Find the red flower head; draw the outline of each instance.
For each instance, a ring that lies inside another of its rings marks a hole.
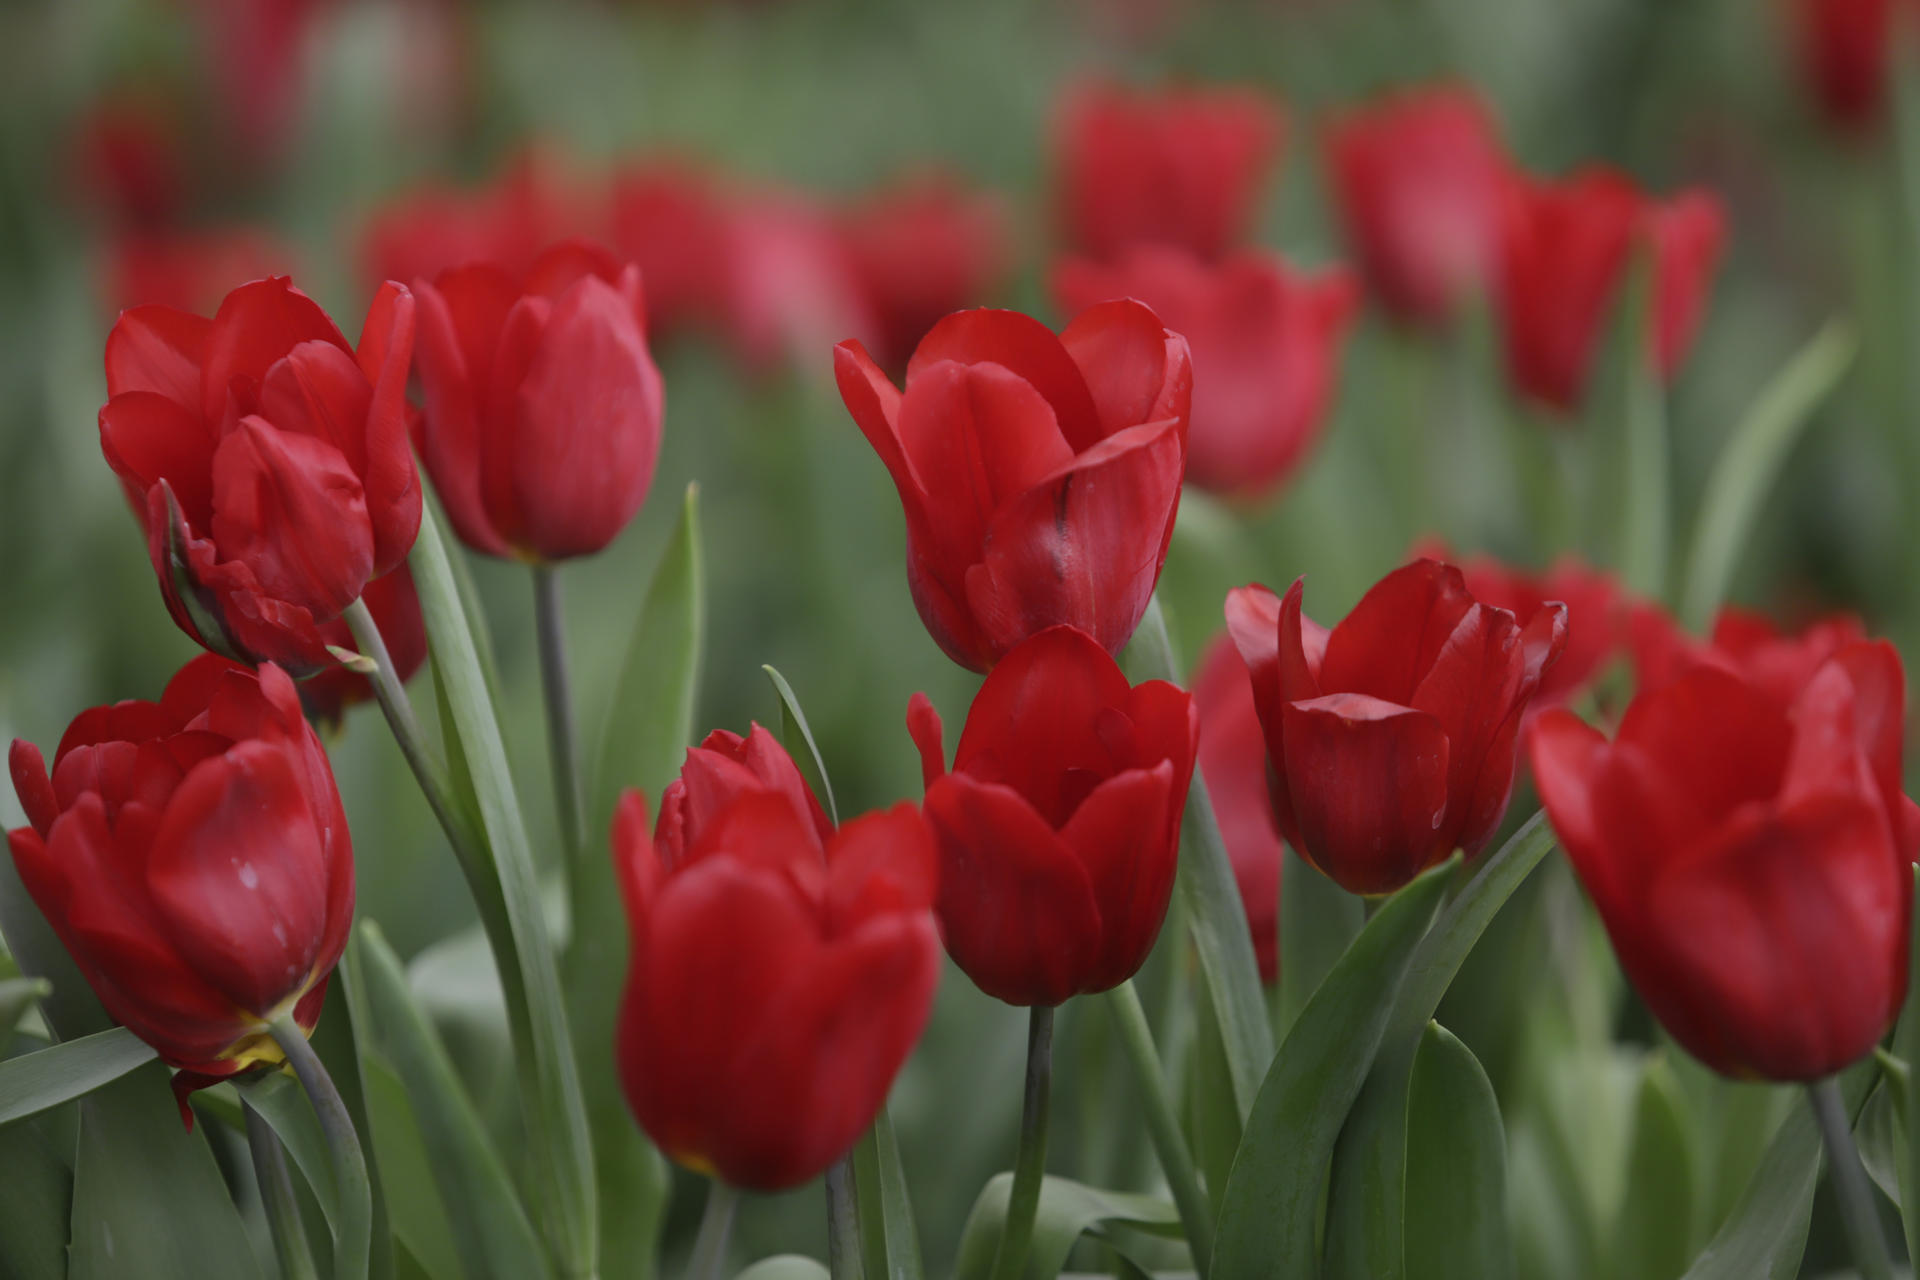
[[[109,1013],[184,1072],[175,1085],[183,1091],[282,1057],[265,1024],[289,1012],[309,1031],[319,1018],[326,982],[346,943],[355,900],[351,841],[331,769],[286,673],[268,664],[257,673],[213,655],[201,655],[176,674],[159,703],[133,701],[86,710],[71,723],[55,754],[51,776],[37,747],[16,739],[9,755],[14,786],[31,825],[8,833],[12,854],[23,884]]]
[[[936,867],[931,835],[910,803],[832,828],[784,750],[757,725],[747,738],[717,731],[695,750],[663,796],[658,827],[648,840],[644,800],[634,791],[622,797],[611,838],[630,920],[631,958],[619,1019],[617,1053],[626,1098],[643,1129],[673,1159],[748,1189],[779,1190],[811,1179],[847,1151],[872,1122],[928,1018],[940,967],[939,940],[932,913]]]
[[[1088,255],[1110,259],[1137,242],[1172,244],[1209,259],[1223,254],[1246,236],[1283,139],[1283,119],[1277,106],[1256,90],[1235,88],[1134,91],[1108,83],[1087,83],[1067,93],[1059,113],[1056,136],[1060,215],[1067,244]]]
[[[212,320],[164,306],[142,306],[123,313],[106,342],[105,361],[109,400],[98,415],[103,452],[145,522],[151,555],[169,610],[184,631],[210,649],[306,675],[332,663],[319,629],[405,558],[418,531],[422,498],[407,437],[405,388],[413,342],[414,300],[405,288],[391,282],[376,295],[356,350],[318,306],[282,276],[245,284],[229,293]]]
[[[1445,85],[1403,92],[1330,121],[1325,135],[1328,176],[1347,239],[1371,289],[1397,320],[1431,326],[1449,321],[1468,296],[1488,289],[1497,259],[1507,161],[1486,108],[1476,93],[1465,86]]]
[[[1617,578],[1610,572],[1597,570],[1572,555],[1560,558],[1543,574],[1510,567],[1486,555],[1457,561],[1469,594],[1477,601],[1512,612],[1523,627],[1552,602],[1565,606],[1567,639],[1558,660],[1544,672],[1529,711],[1565,703],[1583,692],[1627,642],[1627,600]],[[1443,544],[1429,541],[1416,548],[1415,557],[1453,561]]]
[[[1529,740],[1533,771],[1555,830],[1603,919],[1622,965],[1653,1013],[1688,1051],[1723,1075],[1802,1081],[1824,1077],[1869,1052],[1894,1021],[1907,986],[1915,827],[1900,789],[1904,679],[1899,657],[1888,644],[1856,642],[1836,652],[1786,708],[1765,691],[1725,671],[1701,667],[1634,699],[1612,744],[1565,710],[1542,715]]]
[[[1865,639],[1866,633],[1858,617],[1839,615],[1816,621],[1797,633],[1784,632],[1763,615],[1731,607],[1721,609],[1709,640],[1704,643],[1686,634],[1670,616],[1656,604],[1642,603],[1634,608],[1630,621],[1630,640],[1638,687],[1643,693],[1672,682],[1696,667],[1709,666],[1738,675],[1768,695],[1782,710],[1792,705],[1817,671],[1842,648]]]
[[[408,562],[403,561],[394,571],[369,583],[362,596],[386,645],[398,678],[404,683],[412,678],[427,657],[428,645],[422,612]],[[298,683],[300,699],[309,716],[319,724],[338,727],[347,707],[372,700],[376,695],[370,678],[351,671],[344,665],[334,665]],[[320,628],[322,639],[330,646],[357,652],[358,646],[345,619],[336,619]]]
[[[1794,47],[1802,75],[1826,115],[1840,128],[1863,134],[1877,125],[1884,111],[1893,27],[1898,0],[1790,0]],[[1908,20],[1920,18],[1920,5],[1906,4]]]
[[[770,189],[740,194],[728,217],[728,253],[722,334],[737,357],[754,372],[766,371],[787,363],[811,362],[839,334],[870,340],[875,337],[874,320],[856,282],[840,236],[830,215],[801,193]]]
[[[730,197],[717,179],[696,163],[664,156],[619,170],[612,178],[610,239],[619,254],[639,266],[645,280],[650,334],[661,340],[688,327],[724,333],[730,306],[732,250]]]
[[[130,85],[113,91],[89,105],[74,124],[68,144],[75,192],[85,207],[105,215],[106,220],[121,228],[161,228],[172,224],[179,214],[188,180],[184,141],[183,105],[178,92],[165,85]]]
[[[1294,472],[1316,439],[1335,389],[1342,346],[1358,300],[1352,275],[1339,266],[1314,273],[1294,272],[1279,256],[1247,251],[1210,265],[1178,249],[1142,245],[1129,250],[1111,267],[1083,258],[1063,263],[1054,274],[1055,293],[1064,309],[1078,312],[1104,300],[1132,297],[1142,301],[1190,343],[1196,371],[1186,479],[1213,492],[1252,497],[1270,492]]]
[[[571,183],[553,153],[533,147],[519,154],[486,186],[471,190],[429,185],[412,190],[375,213],[361,233],[360,256],[365,277],[371,281],[431,278],[446,270],[473,262],[490,262],[517,276],[528,271],[542,251],[557,239],[598,233],[599,214]]]
[[[1228,628],[1247,666],[1266,742],[1271,800],[1280,832],[1302,857],[1352,893],[1388,894],[1461,848],[1471,857],[1493,835],[1509,801],[1515,770],[1515,743],[1523,712],[1567,640],[1566,608],[1546,606],[1523,626],[1511,612],[1475,601],[1456,567],[1421,559],[1385,576],[1330,633],[1302,616],[1303,578],[1281,599],[1260,585],[1236,589],[1226,598]]]
[[[1663,378],[1673,378],[1696,333],[1724,238],[1724,215],[1716,197],[1690,190],[1663,204],[1646,199],[1628,179],[1610,170],[1593,166],[1561,182],[1537,182],[1518,174],[1508,182],[1500,285],[1510,376],[1522,391],[1559,410],[1571,412],[1579,405],[1609,310],[1624,281],[1634,246],[1644,244],[1653,252],[1654,321],[1650,338],[1657,367]]]
[[[415,281],[421,312],[418,366],[426,403],[421,425],[421,453],[459,538],[483,554],[552,561],[599,552],[613,540],[642,505],[651,483],[661,441],[662,380],[648,350],[640,272],[584,241],[564,241],[543,252],[523,278],[484,261],[443,271],[433,282]]]
[[[1228,636],[1221,635],[1208,647],[1195,674],[1193,695],[1199,714],[1199,763],[1232,865],[1248,919],[1261,977],[1269,985],[1278,979],[1278,921],[1283,847],[1274,823],[1267,782],[1264,739],[1246,667]]]
[[[981,302],[1005,267],[1008,257],[1006,215],[1001,203],[991,195],[970,193],[945,175],[932,174],[908,179],[875,192],[840,216],[840,230],[852,277],[872,317],[880,358],[889,369],[903,366],[921,337],[944,315]]]
[[[296,259],[291,249],[257,228],[241,226],[191,231],[160,230],[126,233],[108,242],[105,287],[107,303],[112,313],[156,303],[188,312],[216,311],[229,291],[246,282],[288,272]]]
[[[1198,720],[1192,697],[1169,683],[1153,680],[1133,688],[1100,644],[1072,627],[1053,627],[1022,643],[988,675],[969,712],[950,772],[946,771],[941,720],[923,693],[911,700],[907,726],[922,755],[927,818],[937,837],[940,855],[939,915],[948,953],[983,992],[1015,1005],[1057,1005],[1077,993],[1098,993],[1122,984],[1140,968],[1156,940],[1169,903],[1177,862],[1179,829],[1197,748]]]
[[[1036,321],[1011,311],[977,310],[950,315],[924,337],[908,366],[905,394],[895,389],[858,342],[843,342],[835,349],[837,381],[849,411],[893,477],[906,512],[909,586],[924,623],[946,654],[966,667],[982,671],[1029,635],[1056,624],[1077,625],[1113,653],[1126,643],[1147,606],[1172,533],[1185,459],[1192,376],[1187,344],[1140,303],[1109,302],[1085,311],[1058,336]]]

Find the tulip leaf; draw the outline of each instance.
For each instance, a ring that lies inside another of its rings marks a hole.
[[[1920,945],[1909,945],[1910,976],[1902,1012],[1894,1034],[1893,1047],[1909,1066],[1904,1080],[1889,1079],[1889,1090],[1901,1090],[1899,1111],[1903,1113],[1902,1140],[1904,1144],[1904,1163],[1911,1183],[1920,1185],[1920,1055],[1920,984],[1915,981],[1915,971],[1920,971]],[[1901,1201],[1903,1226],[1910,1258],[1920,1259],[1920,1186],[1915,1186]],[[1920,937],[1920,912],[1910,924],[1915,937]],[[1920,866],[1913,871],[1916,886],[1920,888]]]
[[[1624,1197],[1610,1237],[1611,1274],[1618,1280],[1673,1280],[1684,1273],[1693,1254],[1699,1205],[1699,1164],[1685,1100],[1671,1066],[1661,1054],[1647,1059],[1639,1083],[1632,1140],[1627,1159]]]
[[[1099,1239],[1126,1257],[1131,1249],[1130,1239],[1115,1228],[1132,1227],[1158,1237],[1177,1238],[1181,1232],[1178,1213],[1170,1203],[1148,1196],[1102,1190],[1061,1177],[1048,1176],[1043,1179],[1023,1280],[1053,1280],[1064,1268],[1076,1242],[1086,1235]],[[976,1200],[963,1229],[953,1272],[955,1280],[982,1280],[990,1274],[1004,1223],[1013,1175],[1001,1172],[990,1179]]]
[[[1323,979],[1358,932],[1363,922],[1362,899],[1344,890],[1297,855],[1290,846],[1284,846],[1280,901],[1279,1032],[1283,1037]]]
[[[41,977],[15,977],[0,980],[0,1041],[18,1025],[26,1010],[51,993],[51,984]]]
[[[330,1225],[334,1222],[338,1207],[338,1196],[326,1139],[310,1103],[294,1078],[280,1072],[271,1072],[234,1086],[250,1107],[265,1119],[307,1182]],[[363,1143],[368,1136],[361,1132]]]
[[[484,672],[441,534],[439,513],[429,503],[410,559],[434,662],[434,673],[453,732],[448,739],[449,760],[467,773],[467,785],[455,789],[476,808],[505,920],[487,910],[496,887],[482,882],[474,887],[501,975],[523,1088],[522,1098],[534,1186],[547,1243],[563,1273],[589,1274],[597,1270],[598,1208],[591,1142],[583,1093],[569,1034],[563,989],[550,933],[542,910],[534,859]]]
[[[1313,1277],[1319,1270],[1316,1242],[1319,1203],[1336,1141],[1379,1049],[1404,978],[1456,866],[1453,860],[1427,872],[1387,900],[1363,928],[1297,1019],[1261,1088],[1234,1161],[1219,1216],[1214,1267],[1216,1274],[1237,1277]]]
[[[369,1054],[364,1050],[370,1025],[357,945],[350,931],[345,952],[334,971],[320,1018],[309,1039],[328,1070],[360,1138],[366,1163],[371,1201],[371,1244],[368,1280],[394,1280],[396,1265],[393,1224],[386,1200],[386,1182],[377,1159],[379,1140],[370,1109],[367,1082]]]
[[[856,1195],[859,1207],[864,1275],[870,1280],[918,1280],[924,1274],[917,1230],[889,1110],[884,1104],[853,1152]]]
[[[1704,631],[1728,592],[1739,554],[1746,545],[1766,495],[1796,440],[1852,361],[1858,344],[1850,327],[1840,320],[1830,321],[1775,374],[1731,434],[1709,474],[1692,537],[1680,619],[1694,631]]]
[[[1499,1107],[1485,1071],[1466,1045],[1436,1023],[1429,1023],[1412,1065],[1406,1115],[1405,1273],[1409,1280],[1508,1280],[1515,1273],[1507,1217],[1507,1179],[1505,1138]]]
[[[1203,1179],[1212,1213],[1217,1216],[1241,1133],[1240,1117],[1234,1105],[1225,1049],[1211,1001],[1203,997],[1194,1008],[1194,1037],[1185,1084],[1185,1119],[1190,1149],[1197,1169]],[[1204,974],[1196,978],[1204,985]]]
[[[389,1197],[394,1241],[430,1280],[467,1280],[453,1237],[453,1229],[437,1189],[425,1143],[403,1081],[382,1058],[370,1052],[363,1057],[366,1100],[371,1119],[374,1150]]]
[[[828,1280],[830,1273],[827,1267],[813,1259],[799,1255],[778,1255],[757,1261],[737,1274],[734,1280]]]
[[[15,1280],[64,1280],[67,1275],[68,1223],[71,1215],[72,1172],[57,1143],[50,1141],[42,1121],[30,1121],[0,1128],[0,1169],[5,1169],[5,1193],[0,1196],[0,1274]]]
[[[782,725],[782,741],[810,786],[822,802],[830,818],[838,824],[837,807],[824,761],[803,711],[789,684],[777,669],[770,665],[763,665],[763,670],[773,685],[781,703]]]
[[[35,1052],[0,1062],[0,1126],[72,1100],[118,1079],[157,1056],[153,1049],[124,1027],[116,1027],[78,1039],[56,1043]]]

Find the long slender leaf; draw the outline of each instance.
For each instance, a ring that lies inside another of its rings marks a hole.
[[[1909,1068],[1904,1083],[1890,1080],[1888,1087],[1903,1089],[1904,1133],[1907,1169],[1911,1180],[1920,1185],[1920,984],[1915,983],[1913,970],[1920,970],[1920,946],[1910,946],[1910,974],[1906,998],[1894,1038],[1895,1051],[1907,1062]],[[1917,1185],[1902,1200],[1902,1219],[1910,1257],[1920,1259],[1920,1191]],[[1915,937],[1920,937],[1920,914],[1911,925]],[[1916,886],[1920,886],[1920,867],[1913,872]]]
[[[1345,891],[1286,847],[1283,854],[1282,889],[1280,903],[1279,1032],[1283,1037],[1329,971],[1359,931],[1364,919],[1361,899]]]
[[[1214,1263],[1216,1274],[1226,1277],[1316,1277],[1319,1271],[1316,1229],[1319,1202],[1336,1141],[1380,1045],[1404,977],[1455,867],[1453,862],[1431,870],[1386,901],[1329,974],[1294,1025],[1257,1098],[1231,1171],[1219,1219]]]
[[[42,1122],[30,1121],[0,1129],[0,1168],[5,1170],[5,1191],[0,1196],[0,1274],[15,1280],[65,1280],[67,1273],[68,1224],[71,1215],[72,1171],[43,1130]]]
[[[270,1073],[235,1086],[248,1103],[272,1127],[281,1144],[303,1175],[330,1224],[334,1222],[338,1207],[338,1197],[325,1135],[304,1093],[293,1079],[284,1073]]]
[[[1179,1216],[1171,1204],[1151,1197],[1103,1190],[1060,1177],[1044,1177],[1023,1280],[1052,1280],[1061,1273],[1076,1241],[1091,1234],[1118,1249],[1124,1249],[1126,1240],[1111,1233],[1111,1229],[1122,1225],[1141,1228],[1156,1236],[1173,1237],[1179,1234]],[[1004,1224],[1012,1174],[995,1174],[978,1197],[964,1227],[954,1267],[955,1280],[981,1280],[989,1274]]]
[[[368,1280],[392,1280],[396,1274],[393,1222],[386,1199],[386,1180],[377,1160],[379,1136],[375,1131],[368,1093],[368,1053],[362,1051],[369,1024],[358,946],[350,934],[347,949],[333,975],[322,1014],[310,1039],[329,1071],[368,1156],[367,1169],[371,1195],[371,1246]]]
[[[1514,1271],[1508,1219],[1505,1137],[1499,1107],[1487,1075],[1468,1047],[1436,1023],[1430,1023],[1418,1049],[1411,1076],[1407,1114],[1407,1142],[1405,1247],[1406,1273],[1413,1280],[1506,1280]]]
[[[124,1027],[117,1027],[77,1039],[54,1044],[42,1050],[0,1062],[0,1125],[4,1125],[80,1097],[119,1078],[156,1057],[155,1051]]]
[[[437,1190],[412,1104],[398,1075],[377,1054],[363,1054],[363,1075],[366,1104],[372,1123],[373,1147],[387,1194],[396,1253],[405,1255],[430,1280],[468,1280],[459,1260],[448,1215]]]
[[[41,977],[15,977],[0,980],[0,1041],[17,1026],[27,1009],[51,993],[51,984]]]
[[[859,1200],[864,1274],[872,1280],[919,1280],[924,1274],[917,1230],[889,1110],[883,1106],[874,1122],[854,1150],[855,1188]]]
[[[1673,1280],[1684,1273],[1693,1253],[1699,1204],[1699,1169],[1684,1099],[1670,1066],[1661,1056],[1652,1056],[1645,1065],[1639,1087],[1622,1204],[1611,1235],[1610,1268],[1615,1280]]]
[[[783,743],[833,821],[838,822],[837,808],[828,774],[816,741],[797,698],[786,679],[772,665],[763,665],[762,669],[774,687],[781,705]]]

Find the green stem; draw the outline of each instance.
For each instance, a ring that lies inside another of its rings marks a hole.
[[[241,1102],[247,1138],[258,1187],[283,1280],[319,1280],[301,1220],[298,1204],[279,1140],[268,1122],[242,1097]]]
[[[1134,1069],[1146,1109],[1147,1126],[1179,1211],[1198,1275],[1204,1279],[1210,1270],[1212,1247],[1212,1208],[1201,1186],[1194,1162],[1175,1113],[1170,1090],[1138,995],[1130,979],[1108,993],[1108,997],[1124,1050]]]
[[[576,751],[577,742],[564,636],[564,614],[556,565],[541,563],[532,567],[539,652],[555,801],[570,876],[584,846],[585,806]]]
[[[1031,1008],[1021,1133],[1005,1222],[990,1274],[991,1280],[1015,1280],[1023,1274],[1027,1260],[1045,1168],[1050,1091],[1054,1007],[1037,1004]]]
[[[863,1273],[861,1245],[861,1226],[857,1205],[851,1152],[829,1167],[825,1176],[828,1216],[829,1269],[832,1280],[859,1280]]]
[[[334,1271],[337,1280],[365,1280],[368,1274],[371,1238],[371,1191],[365,1159],[346,1106],[305,1033],[290,1014],[273,1021],[270,1031],[308,1096],[329,1145],[339,1204],[339,1219],[335,1226]]]
[[[740,1199],[740,1191],[716,1178],[711,1181],[702,1219],[686,1272],[687,1280],[724,1280],[729,1237]]]
[[[1835,1076],[1808,1085],[1813,1111],[1827,1149],[1832,1182],[1855,1263],[1864,1280],[1890,1280],[1893,1274],[1888,1248],[1878,1220],[1871,1187],[1850,1131],[1846,1107]]]

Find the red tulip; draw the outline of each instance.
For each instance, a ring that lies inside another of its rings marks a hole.
[[[1515,742],[1523,712],[1567,641],[1565,606],[1545,606],[1523,626],[1511,612],[1475,601],[1457,568],[1421,559],[1385,576],[1330,633],[1302,617],[1303,578],[1281,599],[1260,585],[1236,589],[1226,599],[1228,628],[1247,666],[1267,748],[1271,798],[1278,829],[1299,855],[1352,893],[1388,894],[1461,848],[1471,857],[1491,838],[1510,800],[1515,768]]]
[[[163,306],[143,306],[123,313],[109,337],[104,358],[110,400],[98,414],[103,451],[145,522],[151,555],[169,610],[184,631],[210,649],[308,674],[332,662],[318,629],[359,598],[367,583],[397,567],[413,545],[421,514],[421,492],[407,437],[405,389],[412,347],[414,300],[404,287],[390,283],[376,295],[356,350],[320,308],[282,276],[245,284],[226,296],[213,320]]]
[[[651,484],[661,438],[663,384],[648,350],[639,270],[584,242],[567,240],[543,252],[523,278],[490,263],[472,263],[414,283],[421,310],[418,366],[425,399],[420,450],[457,534],[470,546],[489,555],[553,561],[604,550],[639,509]]]
[[[757,725],[746,739],[717,732],[689,754],[683,773],[664,794],[658,827],[649,841],[644,800],[629,790],[616,813],[611,840],[630,919],[630,964],[619,1017],[617,1051],[624,1092],[641,1127],[676,1161],[754,1190],[780,1190],[807,1181],[845,1153],[872,1122],[928,1018],[940,967],[938,932],[931,913],[937,868],[927,824],[909,803],[831,828],[788,755]]]
[[[398,679],[404,683],[412,678],[427,657],[428,645],[422,612],[408,563],[403,561],[394,571],[369,583],[362,596],[386,645]],[[370,678],[351,671],[345,665],[334,665],[298,683],[299,697],[310,718],[323,725],[338,726],[347,707],[372,700],[376,695]],[[322,639],[330,646],[357,652],[358,646],[345,619],[336,619],[320,628]]]
[[[1283,846],[1275,826],[1268,794],[1264,741],[1247,669],[1228,636],[1222,635],[1209,645],[1194,676],[1193,696],[1199,713],[1199,763],[1233,869],[1248,920],[1262,981],[1272,984],[1278,978],[1279,905]]]
[[[1249,251],[1233,254],[1214,267],[1178,249],[1142,245],[1128,251],[1111,267],[1083,258],[1062,263],[1054,275],[1054,291],[1064,309],[1076,313],[1104,300],[1132,297],[1142,301],[1191,344],[1195,373],[1187,478],[1201,488],[1250,498],[1270,492],[1297,468],[1316,439],[1335,389],[1342,346],[1358,300],[1352,275],[1339,266],[1312,273],[1294,271],[1279,256]]]
[[[640,267],[646,286],[649,332],[660,340],[689,327],[724,335],[730,308],[732,252],[731,199],[719,180],[695,162],[665,156],[627,167],[615,173],[611,186],[610,240],[617,252]]]
[[[1068,92],[1059,113],[1056,136],[1060,215],[1067,244],[1086,255],[1109,259],[1140,242],[1176,245],[1206,258],[1217,257],[1244,240],[1284,137],[1280,109],[1256,90],[1235,88],[1135,91],[1113,84],[1088,82]]]
[[[105,286],[106,302],[113,314],[152,303],[190,312],[216,311],[227,294],[239,285],[275,274],[286,274],[297,261],[292,249],[257,228],[243,226],[190,231],[149,231],[129,233],[108,241]]]
[[[1840,650],[1866,638],[1860,619],[1844,614],[1816,621],[1797,633],[1784,632],[1763,615],[1730,607],[1721,609],[1709,640],[1703,643],[1686,634],[1659,605],[1643,604],[1635,608],[1630,619],[1630,640],[1639,690],[1649,691],[1674,681],[1697,666],[1713,667],[1738,675],[1768,695],[1782,709],[1792,706],[1817,671]]]
[[[1192,379],[1187,343],[1137,302],[1113,302],[1086,310],[1057,337],[1037,321],[1010,311],[976,310],[950,315],[927,334],[909,363],[904,394],[895,389],[857,341],[835,348],[836,378],[849,411],[892,475],[906,514],[909,586],[924,623],[946,654],[965,666],[982,671],[1026,637],[1055,624],[1080,626],[1111,652],[1123,647],[1147,606],[1172,533],[1185,458]]]
[[[1533,712],[1568,701],[1585,691],[1625,643],[1628,629],[1626,596],[1614,574],[1593,568],[1572,555],[1560,558],[1543,574],[1514,568],[1486,555],[1457,561],[1469,594],[1476,600],[1511,612],[1524,627],[1553,601],[1565,606],[1567,638],[1559,658],[1545,671],[1531,705]],[[1426,541],[1416,551],[1416,557],[1452,560],[1443,545]]]
[[[183,1073],[175,1087],[184,1091],[283,1057],[264,1024],[289,1013],[309,1032],[319,1016],[327,980],[346,943],[355,901],[351,841],[330,767],[286,674],[270,664],[256,672],[205,654],[176,674],[159,702],[128,702],[85,710],[66,730],[49,773],[37,747],[16,739],[9,754],[13,783],[30,825],[8,833],[20,879],[106,1009]]]
[[[1652,250],[1654,322],[1650,339],[1658,371],[1672,379],[1696,333],[1724,237],[1724,217],[1717,198],[1700,191],[1685,192],[1664,205],[1646,199],[1623,175],[1594,166],[1560,182],[1536,182],[1518,175],[1509,183],[1503,234],[1501,300],[1510,374],[1521,390],[1554,408],[1570,412],[1580,404],[1608,313],[1623,283],[1636,243]]]
[[[1900,789],[1904,676],[1892,646],[1857,642],[1844,647],[1815,674],[1790,707],[1728,672],[1702,667],[1634,699],[1612,744],[1565,710],[1546,713],[1529,739],[1533,771],[1555,830],[1600,913],[1627,974],[1653,1013],[1688,1051],[1723,1075],[1802,1081],[1824,1077],[1869,1052],[1893,1023],[1907,988],[1913,854],[1920,843]]]
[[[1492,281],[1499,245],[1507,162],[1493,122],[1478,95],[1465,86],[1441,85],[1401,93],[1334,119],[1326,129],[1326,158],[1329,180],[1346,237],[1371,289],[1398,320],[1433,326],[1450,320],[1469,296],[1486,290]]]
[[[984,993],[1016,1005],[1057,1005],[1075,994],[1105,991],[1131,978],[1150,952],[1167,911],[1177,863],[1179,830],[1197,747],[1198,719],[1191,696],[1162,680],[1131,687],[1113,660],[1094,638],[1071,627],[1054,627],[1026,640],[993,669],[975,698],[948,773],[940,718],[922,693],[913,697],[906,721],[923,760],[926,816],[936,835],[940,858],[938,914],[948,953]]]
[[[723,335],[736,355],[755,373],[787,364],[811,363],[839,335],[851,334],[866,342],[876,337],[875,322],[853,273],[831,215],[799,192],[771,189],[740,194],[729,216],[728,266]]]
[[[444,271],[473,262],[489,262],[517,276],[530,270],[537,256],[557,239],[599,234],[600,214],[568,178],[560,161],[549,151],[533,148],[520,153],[486,185],[471,190],[429,184],[413,189],[376,212],[361,231],[359,253],[364,277],[372,282],[435,277]]]
[[[164,84],[122,86],[88,105],[75,124],[67,144],[75,190],[85,208],[104,214],[109,222],[123,228],[159,228],[173,225],[180,211],[188,182],[182,95]]]
[[[1895,0],[1791,0],[1792,36],[1801,72],[1821,108],[1838,127],[1861,134],[1875,127],[1884,112],[1895,17],[1900,7],[1907,8],[1906,21],[1920,20],[1920,4],[1898,5]]]

